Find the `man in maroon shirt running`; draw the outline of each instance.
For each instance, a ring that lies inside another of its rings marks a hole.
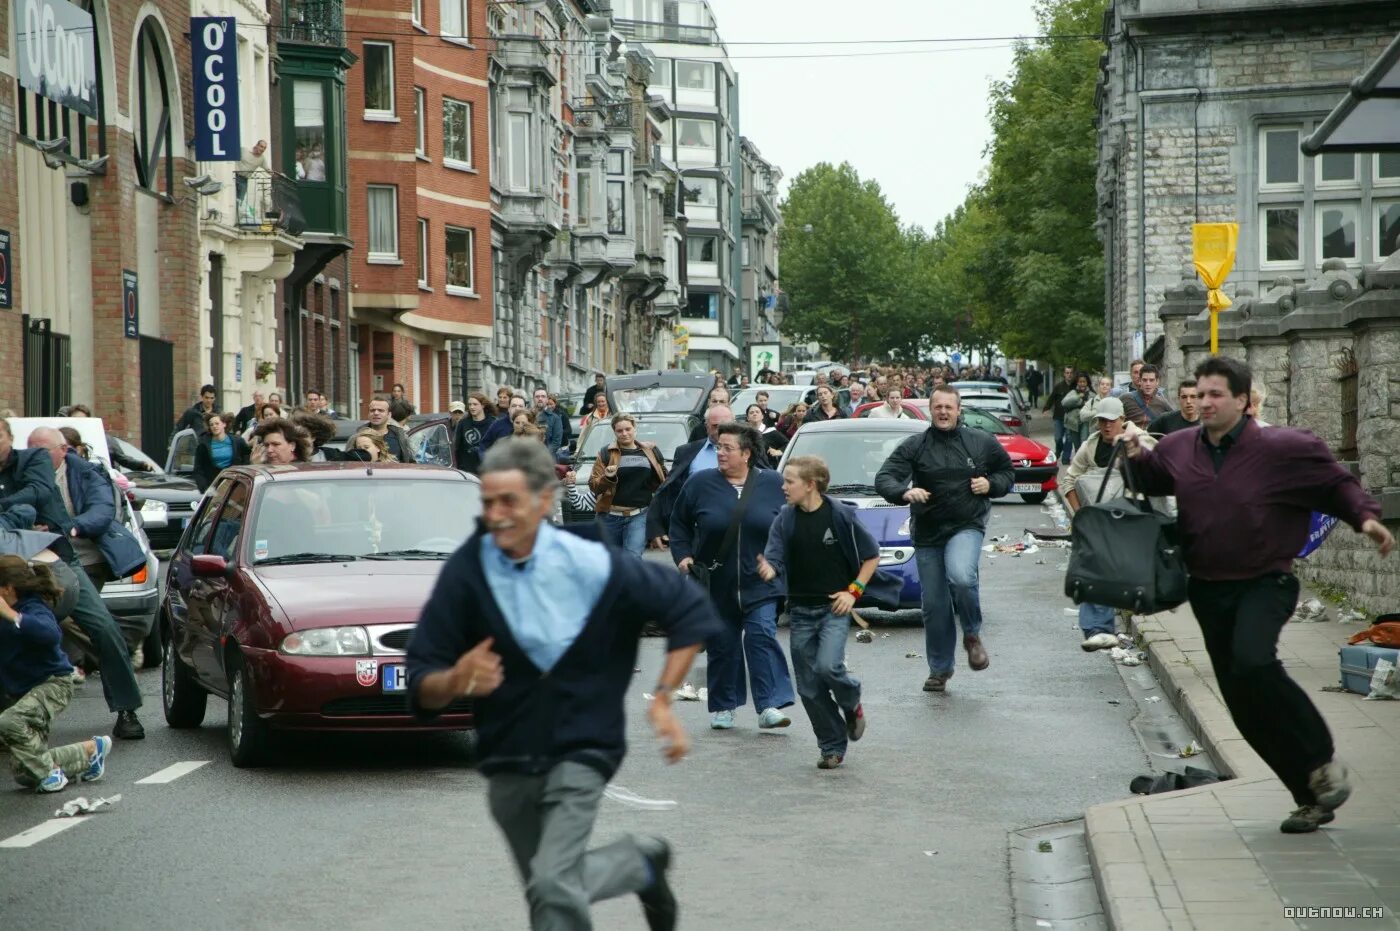
[[[1201,428],[1165,435],[1152,451],[1138,442],[1142,432],[1130,425],[1122,437],[1147,495],[1177,495],[1178,527],[1190,576],[1189,602],[1201,628],[1222,695],[1241,734],[1290,791],[1299,807],[1280,824],[1284,833],[1308,833],[1335,819],[1333,813],[1352,792],[1345,767],[1335,759],[1331,731],[1304,691],[1287,674],[1277,656],[1278,636],[1296,606],[1300,586],[1292,571],[1293,558],[1303,547],[1313,509],[1341,518],[1374,541],[1383,557],[1391,551],[1395,540],[1380,521],[1380,506],[1316,436],[1304,430],[1274,427],[1264,430],[1247,413],[1252,389],[1250,369],[1237,360],[1214,355],[1196,369]]]

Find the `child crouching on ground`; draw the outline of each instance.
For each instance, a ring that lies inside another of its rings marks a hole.
[[[113,742],[107,736],[48,750],[48,738],[53,719],[67,707],[73,695],[73,668],[61,649],[61,631],[52,609],[63,593],[49,570],[41,564],[32,566],[17,555],[0,556],[0,691],[16,700],[0,714],[0,742],[8,746],[12,757],[14,777],[19,784],[43,793],[61,791],[72,778],[91,782],[101,778]]]

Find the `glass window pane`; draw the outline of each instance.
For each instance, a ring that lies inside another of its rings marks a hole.
[[[324,96],[322,82],[310,80],[296,80],[293,89],[294,124],[296,139],[295,162],[294,170],[297,180],[322,181],[326,180],[324,149],[325,137]]]
[[[712,90],[714,86],[714,63],[680,60],[675,63],[676,71],[676,83],[679,88],[699,90]]]
[[[625,173],[625,153],[619,150],[610,150],[607,154],[607,173],[613,175],[620,175]]]
[[[626,234],[625,204],[625,181],[607,181],[607,211],[608,233]]]
[[[365,42],[364,47],[364,65],[365,109],[371,111],[393,111],[393,77],[392,44]]]
[[[1379,178],[1400,179],[1400,152],[1389,152],[1377,154],[1377,171]]]
[[[441,21],[441,35],[459,37],[465,35],[463,12],[463,0],[442,0],[440,7]]]
[[[1376,204],[1377,228],[1377,256],[1383,258],[1388,256],[1395,252],[1400,243],[1400,202]]]
[[[444,158],[465,164],[471,164],[470,129],[470,104],[444,97],[443,115]]]
[[[510,113],[509,119],[510,167],[510,181],[512,189],[521,190],[528,190],[530,186],[530,114]]]
[[[677,121],[679,134],[677,141],[679,146],[713,148],[715,141],[715,124],[710,121],[690,119],[681,119]]]
[[[1318,206],[1318,225],[1321,244],[1320,255],[1322,259],[1336,258],[1353,259],[1357,257],[1357,239],[1356,206],[1351,204],[1326,204]]]
[[[592,177],[590,173],[582,172],[578,176],[577,205],[576,213],[578,226],[588,226],[591,215],[592,187]]]
[[[447,286],[469,290],[473,288],[472,234],[470,230],[459,229],[448,227],[446,233]]]
[[[717,262],[717,238],[712,236],[689,236],[686,240],[688,261],[712,263]]]
[[[414,113],[416,128],[416,153],[422,155],[426,153],[425,125],[425,91],[421,88],[415,88]]]
[[[1320,180],[1324,182],[1339,182],[1355,180],[1355,156],[1349,153],[1324,153],[1320,158]]]
[[[397,239],[396,189],[388,186],[369,186],[367,190],[368,212],[369,254],[398,257]]]
[[[717,201],[717,183],[715,179],[690,176],[682,179],[682,185],[685,203],[713,207]]]
[[[1266,237],[1265,262],[1298,262],[1301,258],[1299,236],[1299,211],[1296,207],[1270,209],[1266,210]]]
[[[417,283],[424,288],[428,285],[427,256],[427,239],[428,233],[427,220],[419,218],[417,224],[417,252],[418,272]]]
[[[1299,163],[1300,155],[1298,130],[1289,130],[1270,130],[1265,133],[1266,146],[1266,170],[1265,183],[1273,185],[1280,184],[1299,184]]]

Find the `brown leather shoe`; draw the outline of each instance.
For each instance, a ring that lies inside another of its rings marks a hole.
[[[985,670],[989,665],[989,657],[978,635],[966,635],[963,639],[964,648],[967,652],[970,667],[975,671]]]
[[[926,680],[923,686],[923,690],[927,692],[945,692],[947,680],[952,676],[952,672],[945,674],[934,674],[929,676]]]

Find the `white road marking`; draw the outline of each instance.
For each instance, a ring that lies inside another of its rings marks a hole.
[[[137,780],[135,784],[163,784],[172,782],[208,764],[209,761],[186,761],[169,766],[143,779]]]
[[[0,848],[25,848],[30,847],[50,837],[83,823],[88,819],[81,817],[51,819],[39,825],[0,841]]]

